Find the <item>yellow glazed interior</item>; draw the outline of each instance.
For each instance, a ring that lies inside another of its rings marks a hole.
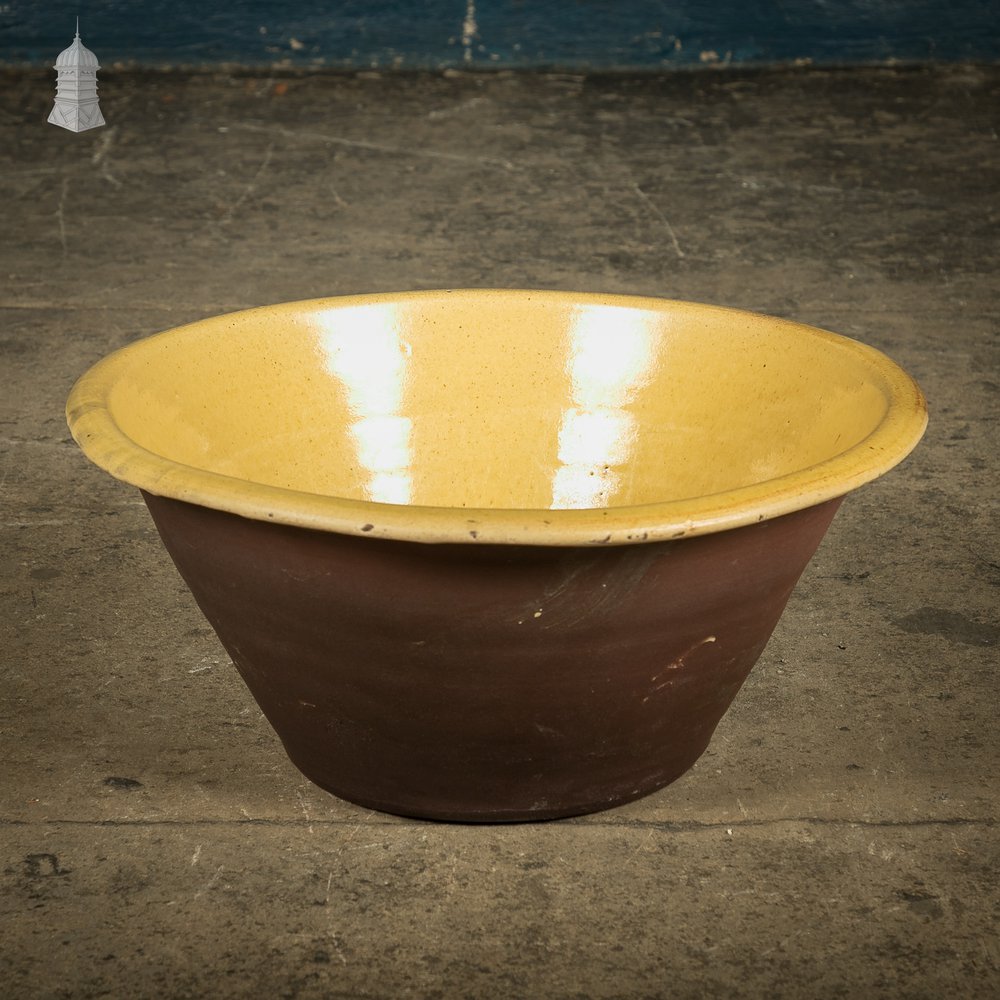
[[[74,387],[66,409],[72,433],[89,458],[116,477],[151,492],[255,518],[342,532],[416,540],[548,544],[615,544],[713,531],[761,520],[837,497],[891,469],[917,444],[926,424],[925,403],[915,383],[883,354],[849,339],[791,322],[734,310],[647,298],[525,291],[465,290],[333,298],[266,307],[208,319],[137,342],[97,363]]]

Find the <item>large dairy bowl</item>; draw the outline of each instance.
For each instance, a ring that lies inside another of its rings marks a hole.
[[[591,811],[643,795],[677,778],[696,760],[759,655],[844,495],[892,468],[916,445],[927,423],[924,399],[912,379],[884,355],[855,341],[800,324],[740,311],[652,298],[533,291],[461,290],[331,298],[266,307],[208,319],[134,343],[99,362],[75,385],[66,408],[72,433],[90,460],[141,491],[174,562],[297,766],[318,785],[355,802],[402,814],[471,821],[545,818]]]

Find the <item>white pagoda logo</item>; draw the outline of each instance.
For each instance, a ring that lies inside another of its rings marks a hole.
[[[73,43],[58,56],[54,67],[57,72],[57,92],[54,105],[47,122],[78,132],[106,125],[99,106],[97,92],[97,71],[100,67],[96,55],[82,44],[79,33],[79,18]]]

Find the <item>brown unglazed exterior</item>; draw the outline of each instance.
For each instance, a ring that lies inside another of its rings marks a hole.
[[[255,520],[142,492],[163,540],[185,581],[298,768],[317,785],[349,801],[399,815],[462,821],[538,820],[594,812],[643,796],[678,778],[697,760],[769,638],[796,583],[840,506],[838,499],[747,527],[672,541],[598,547],[416,543],[345,535]]]

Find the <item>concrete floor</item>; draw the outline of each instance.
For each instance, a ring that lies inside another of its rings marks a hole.
[[[998,858],[997,528],[999,68],[711,73],[635,79],[500,75],[293,77],[101,74],[105,128],[77,135],[47,125],[52,74],[6,74],[0,94],[0,326],[3,519],[0,602],[0,980],[4,997],[378,997],[382,998],[995,997],[1000,989]],[[135,338],[213,313],[282,300],[360,291],[451,286],[527,286],[648,293],[757,309],[835,329],[884,349],[919,379],[931,403],[927,438],[903,466],[847,501],[752,676],[697,767],[662,793],[601,815],[542,825],[475,827],[407,821],[357,808],[321,792],[294,771],[166,557],[137,494],[88,464],[70,440],[61,409],[72,382],[92,361]]]

